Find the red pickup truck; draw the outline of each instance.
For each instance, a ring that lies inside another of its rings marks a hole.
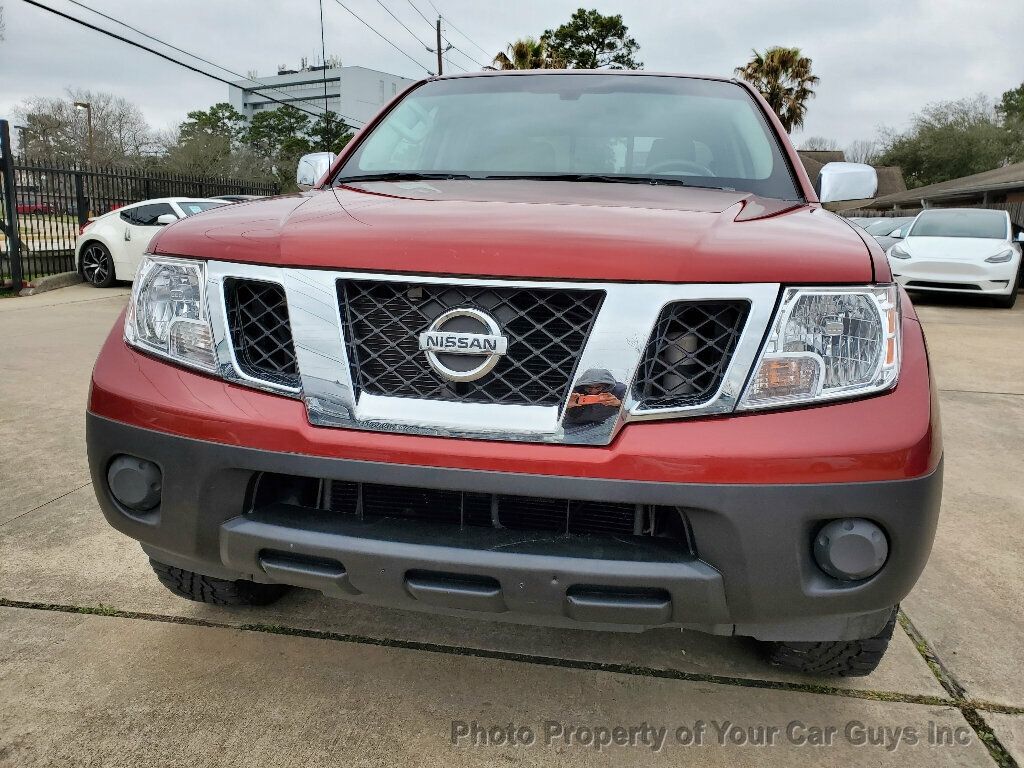
[[[266,604],[293,586],[370,604],[549,626],[633,631],[667,626],[762,639],[772,661],[815,674],[860,675],[874,670],[892,635],[898,603],[911,590],[928,557],[940,509],[942,453],[938,414],[921,325],[873,239],[823,208],[779,122],[754,89],[733,80],[641,73],[561,71],[479,74],[429,79],[410,87],[354,138],[340,157],[306,156],[299,166],[302,193],[210,210],[162,229],[138,271],[128,309],[107,340],[95,367],[88,409],[88,449],[94,488],[109,524],[141,543],[162,583],[183,597],[219,604]],[[870,167],[842,164],[823,169],[821,201],[872,197],[876,178]]]

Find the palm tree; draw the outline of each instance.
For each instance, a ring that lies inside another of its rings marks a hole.
[[[492,61],[493,66],[487,69],[510,70],[518,70],[554,68],[556,63],[549,55],[545,43],[533,37],[525,37],[508,44],[506,51],[499,52]]]
[[[819,82],[819,78],[811,73],[812,60],[802,55],[799,48],[771,47],[762,54],[753,49],[753,57],[745,66],[736,68],[735,73],[753,85],[762,95],[778,116],[787,133],[803,125],[807,101],[814,96],[813,86]]]

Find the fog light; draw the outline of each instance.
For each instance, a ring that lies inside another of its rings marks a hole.
[[[160,469],[150,461],[126,455],[120,455],[113,460],[108,469],[107,478],[109,487],[114,498],[125,507],[137,511],[150,511],[160,504],[162,477]]]
[[[817,533],[813,547],[815,559],[820,568],[834,578],[846,581],[862,580],[877,573],[885,563],[888,553],[888,543],[885,534],[879,526],[872,522],[859,518],[848,518],[830,521]]]

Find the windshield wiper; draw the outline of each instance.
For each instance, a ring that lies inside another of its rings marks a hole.
[[[374,181],[407,181],[430,180],[446,180],[479,178],[464,174],[403,171],[394,171],[335,178],[334,184],[341,184]]]
[[[733,187],[693,183],[681,178],[625,175],[584,174],[514,174],[512,175],[490,175],[481,177],[488,180],[513,180],[517,179],[530,180],[580,182],[646,184],[654,186],[662,185],[735,191]]]

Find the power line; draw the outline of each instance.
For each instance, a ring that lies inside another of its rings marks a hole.
[[[446,37],[442,33],[442,39],[451,49],[456,50],[479,67],[483,68],[485,66],[455,45]],[[424,21],[433,29],[434,25],[415,4],[412,0],[407,0],[409,4]],[[442,19],[450,26],[458,31],[447,18],[443,16],[435,4],[429,0],[428,1],[431,6],[438,15],[438,17]],[[462,32],[461,35],[478,48],[486,55],[490,55]],[[468,71],[463,68],[449,61],[449,62],[464,72]]]
[[[449,56],[447,58],[447,62],[448,66],[454,67],[464,73],[468,73],[468,70],[456,62],[452,61]]]
[[[434,27],[434,22],[431,22],[413,2],[412,0],[407,0],[409,4],[424,21],[433,29]]]
[[[429,46],[425,43],[403,22],[380,0],[375,1],[400,25],[421,45],[427,50],[430,50]]]
[[[463,55],[464,57],[478,66],[482,68],[485,66],[470,56],[464,51],[450,42],[448,43],[452,50],[454,50]]]
[[[449,19],[439,12],[439,14],[452,29],[470,43],[478,49],[486,56],[490,56],[493,55],[489,53],[479,45],[471,38],[454,25]]]
[[[376,35],[386,42],[390,46],[421,68],[425,70],[429,75],[433,75],[434,73],[397,45],[350,9],[340,0],[334,0],[339,5]]]
[[[163,46],[178,52],[268,90],[290,96],[287,92],[244,75],[162,40],[127,23],[75,0],[67,1],[104,19],[111,21]],[[193,66],[105,29],[95,26],[83,20],[31,0],[24,0],[32,5],[98,32],[146,51],[192,71],[230,85],[234,83]],[[280,105],[289,105],[255,89],[249,89],[254,93]],[[338,114],[347,122],[364,123],[363,121]],[[307,99],[295,99],[300,103],[311,104],[318,109],[319,105]],[[319,117],[321,113],[314,113],[296,106],[294,107],[314,117]]]

